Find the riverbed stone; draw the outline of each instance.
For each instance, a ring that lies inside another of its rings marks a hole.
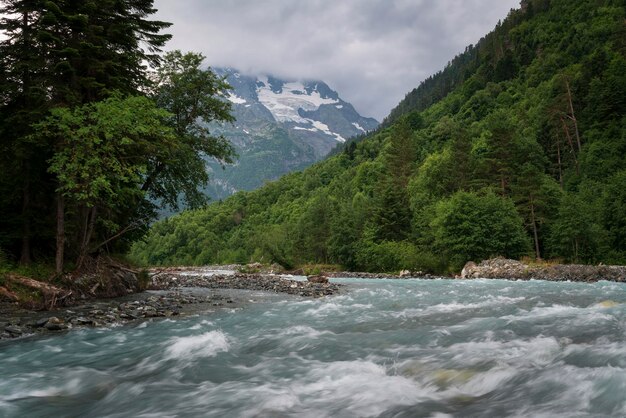
[[[9,326],[5,326],[4,331],[5,331],[9,334],[15,336],[19,336],[23,334],[25,332],[19,326],[13,325],[7,325]]]
[[[67,324],[62,320],[56,317],[50,317],[47,321],[43,328],[45,328],[50,331],[56,331],[63,330],[68,328]]]
[[[45,326],[49,319],[50,318],[41,318],[35,322],[35,327],[36,327],[40,328]]]
[[[307,281],[311,283],[329,283],[329,282],[328,278],[322,275],[313,275],[307,277]]]

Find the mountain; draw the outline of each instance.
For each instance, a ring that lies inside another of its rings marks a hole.
[[[155,224],[145,240],[134,247],[133,258],[154,264],[201,264],[258,261],[294,266],[306,263],[334,263],[353,270],[389,271],[405,269],[444,273],[459,272],[466,261],[477,261],[494,256],[541,258],[580,263],[626,264],[626,17],[624,0],[523,0],[496,28],[407,95],[384,121],[383,126],[359,141],[349,141],[340,152],[300,172],[290,174],[253,192],[239,193],[220,203]]]
[[[237,163],[224,169],[216,163],[209,163],[212,181],[207,191],[213,199],[222,199],[239,190],[251,190],[259,187],[269,180],[274,180],[291,171],[300,170],[325,157],[331,150],[351,137],[364,134],[377,128],[378,123],[375,119],[362,117],[351,104],[341,99],[339,94],[322,81],[283,80],[272,76],[262,75],[245,75],[232,68],[214,68],[215,73],[226,78],[233,89],[227,99],[231,102],[236,123],[229,125],[212,125],[211,129],[213,133],[224,135],[234,145],[239,156]]]

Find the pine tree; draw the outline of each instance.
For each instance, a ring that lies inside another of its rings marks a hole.
[[[393,241],[407,238],[411,230],[411,212],[407,187],[413,170],[416,153],[413,135],[409,122],[405,119],[398,123],[392,133],[385,158],[387,172],[379,184],[374,217],[377,239]]]
[[[41,136],[33,136],[30,127],[44,118],[47,111],[56,106],[76,106],[104,99],[113,93],[136,94],[147,85],[146,63],[155,63],[158,59],[157,52],[171,36],[158,33],[170,24],[146,19],[153,13],[152,0],[57,1],[21,0],[7,0],[0,9],[0,27],[8,37],[0,43],[0,54],[2,65],[2,102],[0,127],[3,138],[3,175],[0,181],[3,189],[21,190],[22,198],[2,199],[2,210],[9,214],[22,213],[7,225],[12,232],[5,235],[0,245],[7,246],[17,252],[15,242],[17,231],[21,230],[21,259],[27,263],[30,258],[30,242],[34,224],[45,219],[45,226],[37,229],[44,232],[42,248],[48,247],[50,224],[47,215],[42,216],[56,200],[56,223],[57,271],[61,270],[64,257],[66,225],[75,233],[70,242],[78,242],[77,237],[84,236],[90,224],[90,209],[83,206],[71,208],[72,216],[66,220],[67,209],[63,194],[53,192],[61,186],[48,172],[47,162],[55,152],[63,152],[63,143]]]

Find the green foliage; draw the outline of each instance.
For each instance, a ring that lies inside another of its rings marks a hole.
[[[593,206],[582,200],[577,194],[566,194],[561,201],[557,218],[551,226],[548,239],[551,255],[562,257],[572,262],[589,261],[595,261],[599,259],[604,233],[601,227],[597,222],[596,216],[592,210]]]
[[[178,196],[182,195],[186,207],[195,208],[206,203],[206,198],[199,186],[206,186],[208,179],[204,158],[211,157],[223,163],[231,163],[234,155],[233,147],[224,137],[211,135],[207,127],[210,121],[231,122],[235,119],[230,115],[231,106],[229,101],[223,99],[230,86],[209,69],[205,70],[201,68],[204,58],[201,54],[191,53],[183,53],[177,50],[165,54],[159,67],[153,76],[154,87],[150,95],[159,107],[170,112],[167,123],[175,132],[179,140],[178,148],[164,155],[158,155],[150,161],[149,173],[145,184],[150,186],[151,197],[167,204],[174,209],[178,209]]]
[[[517,258],[527,253],[529,249],[528,238],[523,228],[522,221],[516,211],[514,204],[510,199],[497,196],[490,191],[482,194],[461,191],[454,194],[448,199],[440,201],[437,205],[434,219],[429,223],[434,232],[434,245],[438,252],[450,259],[455,267],[459,268],[468,260],[478,261],[491,257],[504,255]]]
[[[130,240],[141,234],[155,217],[155,201],[176,207],[180,197],[193,207],[206,203],[200,190],[207,182],[205,157],[230,162],[233,148],[223,138],[211,136],[205,126],[213,120],[231,121],[230,104],[222,98],[229,86],[212,72],[200,69],[203,58],[200,54],[172,52],[160,57],[160,49],[171,36],[160,32],[171,24],[148,19],[155,11],[152,0],[102,1],[44,1],[6,0],[0,7],[0,31],[5,35],[0,42],[0,150],[0,245],[23,264],[32,263],[34,255],[46,261],[56,253],[56,270],[61,273],[65,259],[75,257],[77,269],[88,254],[103,251],[125,250]],[[157,68],[155,73],[148,72],[147,63]]]
[[[103,101],[85,105],[74,109],[62,108],[54,108],[47,119],[33,126],[35,139],[42,138],[54,138],[59,149],[50,160],[49,171],[57,177],[59,184],[59,191],[72,201],[86,204],[89,208],[104,202],[108,206],[117,206],[121,200],[142,198],[139,186],[146,174],[149,157],[170,149],[175,149],[177,145],[175,133],[164,124],[166,118],[170,115],[145,97],[132,97],[124,99],[114,97]]]
[[[626,154],[625,84],[626,78],[625,5],[611,0],[526,0],[490,33],[405,97],[377,132],[349,143],[340,152],[300,173],[290,174],[253,192],[242,193],[197,211],[186,212],[154,226],[143,243],[136,244],[132,253],[137,258],[165,264],[178,264],[198,253],[193,236],[210,236],[211,243],[203,262],[226,262],[233,258],[293,264],[335,262],[350,270],[397,271],[402,269],[442,272],[458,271],[464,262],[499,255],[514,258],[531,254],[582,262],[626,262],[626,177],[623,164]]]

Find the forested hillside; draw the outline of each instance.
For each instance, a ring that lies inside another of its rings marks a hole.
[[[441,71],[408,95],[388,117],[383,128],[360,141],[347,144],[343,151],[303,172],[291,174],[256,191],[239,193],[227,200],[156,223],[144,241],[136,244],[131,254],[138,260],[153,264],[195,264],[257,261],[278,262],[287,267],[310,262],[337,263],[349,269],[379,271],[406,269],[440,272],[459,269],[465,262],[494,256],[556,258],[571,262],[604,263],[626,263],[626,17],[624,0],[527,0],[475,46],[470,47]]]

